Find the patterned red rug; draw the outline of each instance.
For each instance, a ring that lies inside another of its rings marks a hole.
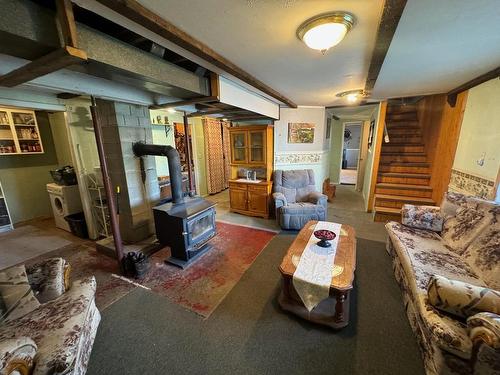
[[[68,246],[45,255],[42,257],[63,256],[71,265],[74,280],[89,275],[96,275],[98,288],[96,298],[96,302],[99,308],[104,309],[137,287],[136,283],[160,295],[165,296],[174,302],[206,318],[212,313],[236,284],[276,233],[263,230],[225,223],[217,222],[217,234],[211,241],[213,248],[187,269],[183,270],[163,262],[171,255],[168,247],[161,250],[150,257],[151,269],[142,280],[129,280],[116,277],[118,273],[118,268],[115,260],[97,252],[94,248],[80,245]]]

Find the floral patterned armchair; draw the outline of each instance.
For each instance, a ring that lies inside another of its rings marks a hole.
[[[11,320],[0,322],[0,375],[32,375],[65,374],[81,375],[85,374],[91,350],[100,320],[100,314],[95,305],[95,299],[96,283],[94,277],[79,280],[69,286],[69,265],[61,258],[53,258],[26,268],[26,272],[31,287],[40,303],[39,307],[24,315]]]
[[[500,374],[500,314],[489,312],[482,312],[460,317],[444,311],[433,303],[430,292],[433,279],[438,276],[457,281],[464,285],[483,287],[500,297],[500,205],[491,202],[458,194],[448,193],[440,207],[417,206],[407,205],[402,207],[402,223],[390,222],[386,224],[388,235],[387,250],[392,257],[395,276],[401,288],[408,319],[420,345],[427,374]],[[477,300],[466,301],[472,297],[466,293],[459,296],[468,305],[476,304]],[[447,308],[455,308],[461,311],[465,305],[448,306],[455,301],[446,299]],[[500,306],[498,298],[493,305],[497,313]]]

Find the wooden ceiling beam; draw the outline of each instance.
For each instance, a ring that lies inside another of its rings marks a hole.
[[[206,116],[219,114],[222,115],[235,114],[248,113],[248,111],[243,109],[225,109],[227,110],[219,109],[213,109],[215,110],[201,111],[193,112],[188,115],[188,117]]]
[[[500,66],[496,68],[469,81],[448,92],[447,95],[447,100],[451,107],[455,107],[457,99],[458,94],[462,92],[470,89],[474,87],[492,79],[500,77]]]
[[[189,99],[179,101],[160,104],[157,104],[149,106],[149,109],[163,109],[179,107],[188,105],[192,105],[198,103],[202,103],[218,101],[218,97],[208,96],[203,96],[205,97],[200,97]]]
[[[64,68],[71,65],[87,61],[87,54],[82,50],[68,46],[56,50],[2,76],[0,76],[0,86],[9,87],[13,87],[33,80],[37,78]]]
[[[388,50],[406,4],[407,0],[385,0],[383,11],[377,32],[376,40],[370,63],[364,90],[369,95],[373,89],[377,80]]]
[[[77,34],[72,5],[71,0],[56,0],[57,12],[57,17],[60,27],[63,40],[62,41],[63,47],[51,52],[48,54],[32,61],[6,74],[0,76],[0,86],[9,87],[13,87],[33,80],[37,78],[67,67],[71,65],[87,61],[87,56],[86,52],[78,48],[78,43]]]
[[[58,21],[60,25],[63,39],[63,45],[72,46],[70,47],[78,48],[78,40],[75,20],[74,19],[73,7],[71,1],[72,0],[56,0],[57,16]]]
[[[96,0],[121,15],[129,19],[199,57],[248,84],[292,108],[298,107],[295,103],[280,93],[248,73],[203,43],[188,34],[143,6],[137,0]]]

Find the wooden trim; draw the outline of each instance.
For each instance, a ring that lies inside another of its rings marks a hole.
[[[378,28],[375,45],[372,55],[369,68],[364,90],[369,94],[373,90],[390,45],[402,14],[406,4],[407,0],[385,0],[384,7]]]
[[[298,107],[294,102],[237,66],[226,58],[216,52],[206,45],[146,8],[135,0],[98,0],[96,1],[125,17],[168,40],[173,43],[203,59],[237,78],[292,108]]]
[[[72,46],[70,47],[78,48],[78,40],[77,35],[76,24],[74,19],[73,8],[71,0],[56,0],[57,14],[58,21],[60,25],[63,39],[63,45]]]
[[[179,101],[153,105],[149,106],[149,109],[163,109],[179,107],[183,106],[190,105],[197,103],[201,103],[208,102],[218,101],[218,97],[208,96],[203,96],[205,97],[200,97],[191,99],[183,100]]]
[[[9,87],[13,87],[33,80],[37,78],[67,67],[67,66],[83,62],[87,60],[87,54],[82,50],[69,46],[65,46],[16,69],[0,77],[0,86]]]
[[[354,105],[345,105],[347,104],[341,105],[329,106],[325,107],[326,110],[330,109],[334,109],[350,107],[360,107],[372,105],[377,105],[381,102],[377,101],[373,102],[368,102],[364,101]]]
[[[374,198],[377,181],[379,166],[381,150],[382,146],[382,142],[384,134],[385,121],[387,108],[387,102],[385,101],[381,103],[377,124],[378,126],[377,132],[377,136],[373,150],[374,154],[373,156],[372,173],[370,184],[370,189],[368,199],[368,203],[367,212],[372,212],[374,204]]]
[[[457,95],[462,92],[481,84],[485,82],[495,78],[500,77],[500,66],[496,68],[467,82],[448,92],[447,95],[447,100],[451,107],[455,107],[457,99]]]

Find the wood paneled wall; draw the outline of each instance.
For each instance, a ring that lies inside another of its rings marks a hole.
[[[447,102],[445,94],[433,95],[425,97],[417,103],[417,108],[419,123],[422,129],[423,140],[430,164],[431,162],[431,176],[430,185],[433,189],[432,198],[438,205],[441,203],[444,193],[447,191],[459,138],[463,115],[467,97],[467,92],[463,92],[458,95],[455,107],[451,107]]]

